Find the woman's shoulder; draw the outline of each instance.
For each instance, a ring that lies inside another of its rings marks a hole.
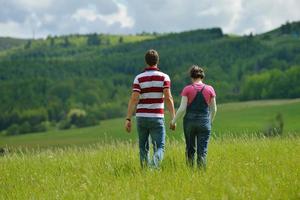
[[[187,90],[193,89],[193,85],[191,84],[187,85],[182,89],[184,90],[182,91]]]
[[[187,85],[182,89],[181,95],[184,96],[188,95],[192,90],[193,88],[191,84]]]
[[[210,92],[212,96],[216,96],[215,90],[214,90],[213,86],[206,84],[205,85],[205,90],[209,92],[209,94]]]
[[[208,89],[214,89],[213,86],[209,85],[210,84],[205,84],[205,87]]]

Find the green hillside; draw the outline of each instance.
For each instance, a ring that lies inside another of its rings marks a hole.
[[[284,24],[280,27],[270,31],[263,34],[261,35],[266,38],[274,36],[292,35],[295,37],[299,36],[300,32],[300,29],[299,22],[292,22],[294,23],[286,22],[288,23]]]
[[[27,40],[23,39],[12,38],[8,37],[0,37],[0,52],[4,50],[10,49],[15,47],[19,47],[25,45]]]
[[[292,100],[282,100],[252,101],[240,103],[229,103],[218,105],[218,112],[213,126],[212,135],[213,138],[225,137],[248,137],[252,135],[262,135],[270,125],[275,122],[275,118],[278,113],[282,114],[284,124],[283,131],[283,136],[294,135],[299,135],[300,131],[300,125],[298,122],[300,119],[300,99],[296,99]],[[0,146],[17,147],[27,147],[29,148],[74,145],[84,145],[98,143],[111,143],[115,141],[136,141],[137,135],[134,123],[134,128],[131,134],[126,133],[123,128],[124,120],[122,117],[121,119],[103,120],[100,125],[86,128],[65,130],[53,130],[43,133],[36,134],[36,133],[17,136],[8,136],[0,135]],[[182,122],[179,120],[176,131],[174,132],[167,130],[167,137],[171,140],[183,140]],[[168,126],[169,119],[166,117],[166,126]]]
[[[295,98],[300,97],[300,41],[299,32],[300,22],[286,24],[275,30],[264,34],[232,37],[223,33],[221,29],[215,28],[166,34],[116,35],[94,34],[84,35],[50,36],[46,39],[28,41],[23,47],[5,50],[0,55],[0,113],[0,130],[7,130],[11,134],[15,134],[44,131],[58,124],[61,129],[66,129],[72,127],[83,127],[97,124],[101,120],[124,116],[132,82],[135,75],[139,73],[144,67],[144,54],[147,49],[152,48],[157,49],[160,54],[160,69],[169,74],[172,80],[172,92],[178,105],[180,91],[189,81],[187,71],[191,64],[203,65],[206,70],[206,83],[213,85],[217,93],[217,102],[227,102],[245,100]]]

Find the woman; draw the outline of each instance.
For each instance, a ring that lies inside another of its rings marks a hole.
[[[171,130],[175,128],[177,119],[181,117],[185,113],[183,122],[185,139],[186,143],[186,152],[187,162],[190,166],[194,166],[194,155],[196,151],[196,143],[197,145],[197,166],[205,168],[206,162],[207,148],[211,130],[211,124],[214,119],[217,110],[216,103],[216,95],[214,90],[212,86],[204,84],[203,80],[205,76],[204,71],[200,66],[193,65],[190,70],[190,76],[192,80],[192,84],[189,85],[184,88],[181,94],[182,97],[180,106],[175,116],[170,125]]]

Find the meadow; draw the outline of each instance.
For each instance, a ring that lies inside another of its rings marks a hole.
[[[235,139],[212,139],[209,147],[208,166],[206,171],[191,169],[185,165],[184,150],[184,143],[180,141],[168,142],[163,163],[159,170],[148,169],[142,170],[139,166],[138,149],[135,143],[125,142],[119,142],[108,144],[100,144],[87,146],[83,148],[77,147],[60,148],[55,150],[32,150],[25,152],[13,153],[0,158],[0,199],[300,199],[300,172],[299,167],[300,159],[299,155],[300,149],[299,138],[290,137],[282,138],[241,138]]]
[[[0,157],[0,199],[300,199],[300,140],[299,136],[300,130],[299,118],[300,108],[300,99],[293,100],[258,101],[222,104],[219,108],[216,120],[213,126],[213,131],[208,154],[208,166],[206,171],[188,168],[185,163],[184,141],[182,135],[182,124],[178,123],[177,131],[173,132],[168,130],[165,157],[160,169],[141,169],[139,163],[136,130],[129,134],[125,133],[123,129],[123,119],[117,119],[102,121],[99,126],[62,131],[54,130],[44,133],[39,133],[16,136],[0,136],[0,146],[6,147],[11,151]],[[264,137],[259,134],[270,121],[275,117],[277,113],[282,113],[284,121],[284,135],[275,137]]]

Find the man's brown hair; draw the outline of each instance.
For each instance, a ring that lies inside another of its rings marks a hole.
[[[151,49],[147,51],[145,55],[145,59],[146,63],[150,66],[154,66],[154,65],[158,64],[159,60],[159,56],[157,51],[153,49]]]
[[[203,68],[198,66],[199,65],[193,65],[190,69],[190,77],[194,79],[198,79],[199,78],[203,79],[205,76],[205,74]]]

